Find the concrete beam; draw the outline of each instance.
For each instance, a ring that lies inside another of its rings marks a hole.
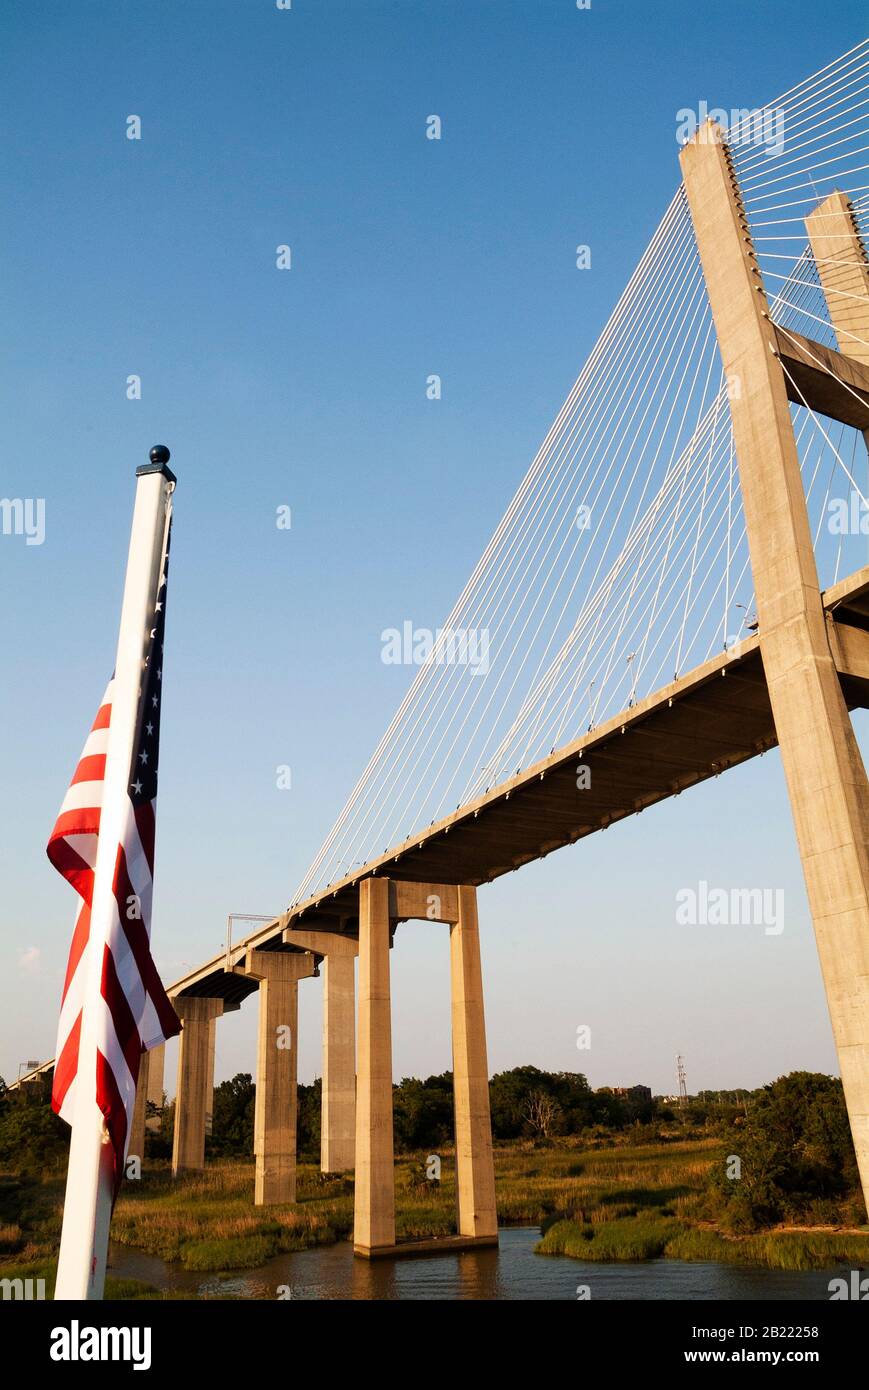
[[[390,916],[395,920],[419,919],[453,923],[459,919],[459,889],[454,885],[448,884],[390,880]]]
[[[838,623],[828,619],[831,649],[836,667],[840,674],[869,682],[869,631],[843,623]]]
[[[869,367],[845,354],[788,329],[773,325],[773,331],[779,357],[785,371],[785,388],[790,401],[863,431],[869,428]]]

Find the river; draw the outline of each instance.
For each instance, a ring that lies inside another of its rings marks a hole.
[[[243,1299],[329,1300],[334,1299],[393,1300],[577,1300],[581,1286],[587,1286],[592,1299],[617,1300],[828,1300],[828,1281],[842,1270],[788,1271],[663,1259],[637,1263],[587,1263],[562,1256],[540,1256],[533,1254],[541,1232],[536,1228],[502,1228],[499,1248],[418,1258],[369,1260],[354,1259],[350,1242],[275,1257],[256,1269],[221,1275],[192,1273],[139,1250],[112,1243],[109,1277],[138,1279],[167,1291],[186,1294],[191,1298],[215,1296]]]

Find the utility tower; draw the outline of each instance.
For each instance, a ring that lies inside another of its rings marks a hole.
[[[686,1105],[688,1100],[685,1066],[683,1057],[679,1054],[676,1059],[679,1101],[680,1106]]]

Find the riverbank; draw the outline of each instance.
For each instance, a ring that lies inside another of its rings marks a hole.
[[[745,1236],[726,1236],[712,1227],[690,1227],[658,1210],[596,1225],[564,1219],[550,1227],[537,1246],[537,1254],[565,1256],[588,1262],[639,1261],[666,1259],[758,1267],[771,1270],[798,1271],[825,1269],[842,1263],[859,1269],[869,1265],[869,1232],[852,1229],[795,1230],[783,1227]]]
[[[501,1226],[540,1227],[536,1252],[590,1262],[635,1262],[661,1258],[795,1271],[825,1268],[843,1262],[853,1267],[869,1266],[869,1229],[783,1228],[737,1237],[716,1230],[703,1216],[707,1171],[720,1152],[720,1140],[704,1139],[631,1146],[618,1145],[590,1148],[565,1140],[540,1148],[528,1143],[498,1146],[495,1151],[497,1202]],[[208,1169],[173,1180],[167,1164],[152,1164],[139,1184],[127,1183],[113,1215],[112,1237],[116,1245],[144,1252],[183,1270],[205,1274],[258,1268],[280,1255],[325,1247],[350,1239],[353,1220],[352,1178],[323,1178],[314,1163],[299,1164],[297,1204],[259,1210],[252,1205],[253,1162],[228,1160],[210,1163]],[[63,1188],[59,1179],[28,1180],[0,1179],[0,1277],[44,1277],[50,1290],[59,1231]],[[444,1151],[442,1184],[436,1188],[421,1181],[425,1154],[403,1156],[396,1162],[396,1220],[399,1239],[447,1234],[454,1230],[455,1196],[452,1153]],[[110,1290],[115,1297],[145,1295],[145,1287],[123,1285]]]

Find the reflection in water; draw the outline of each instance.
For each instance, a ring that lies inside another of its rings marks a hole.
[[[279,1256],[255,1270],[225,1276],[197,1274],[179,1269],[141,1251],[112,1244],[109,1277],[139,1279],[155,1286],[194,1298],[205,1296],[244,1299],[338,1300],[576,1300],[580,1286],[588,1286],[592,1300],[760,1300],[829,1299],[828,1283],[837,1270],[794,1272],[660,1259],[636,1264],[585,1263],[561,1256],[535,1256],[534,1249],[540,1238],[539,1228],[507,1228],[500,1231],[500,1248],[405,1259],[355,1260],[350,1243]]]
[[[504,1259],[510,1260],[506,1247],[500,1251],[492,1247],[442,1256],[426,1256],[421,1259],[353,1261],[348,1292],[340,1295],[360,1299],[443,1299],[456,1300],[483,1299],[488,1300],[530,1295],[509,1294],[501,1285],[498,1267]],[[539,1229],[532,1232],[516,1231],[502,1233],[502,1237],[533,1236],[528,1246],[530,1250],[540,1237]]]

